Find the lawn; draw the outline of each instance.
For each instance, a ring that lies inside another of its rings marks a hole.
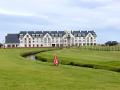
[[[52,63],[36,61],[29,60],[22,57],[19,55],[22,53],[34,51],[45,50],[47,50],[47,48],[30,48],[24,49],[26,48],[22,49],[0,49],[0,90],[120,90],[120,73],[105,70],[88,68],[72,66],[68,65],[63,65],[61,64],[57,67],[52,65]],[[50,56],[52,57],[54,54],[55,53],[57,54],[59,58],[63,55],[65,56],[63,57],[69,56],[70,60],[74,60],[73,59],[76,61],[83,60],[86,62],[90,62],[91,63],[97,61],[95,62],[100,62],[100,58],[99,54],[99,53],[87,51],[88,52],[83,51],[81,52],[78,48],[77,52],[76,49],[65,49],[61,50],[58,50],[44,53],[40,53],[45,57]],[[109,52],[111,53],[106,53],[108,56],[111,55],[113,56],[114,60],[119,61],[119,52]],[[105,59],[107,60],[103,62],[107,62],[108,61],[105,56],[104,53],[100,53],[100,55],[103,55],[104,57],[101,59]],[[94,54],[97,55],[93,60],[93,57],[92,57]],[[80,56],[79,56],[80,51],[82,55]],[[88,56],[83,54],[88,53]],[[77,59],[77,57],[80,57],[80,59]],[[87,57],[82,57],[82,56],[86,56]],[[110,61],[113,59],[109,60]]]

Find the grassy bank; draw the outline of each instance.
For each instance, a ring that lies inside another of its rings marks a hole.
[[[80,48],[66,48],[68,49],[64,48],[66,49],[53,51],[42,53],[41,53],[35,56],[39,59],[39,60],[51,62],[53,61],[53,55],[56,54],[58,55],[60,63],[66,65],[70,65],[79,66],[92,68],[99,69],[111,70],[113,71],[120,72],[120,51],[99,51]]]
[[[103,70],[97,70],[88,68],[74,67],[63,65],[61,65],[57,67],[53,66],[52,63],[43,62],[37,61],[32,61],[24,58],[20,56],[21,54],[22,53],[35,51],[42,50],[46,50],[47,48],[43,49],[45,48],[30,48],[24,49],[26,48],[22,49],[0,49],[0,90],[119,90],[120,88],[120,75],[119,73]],[[52,56],[54,53],[64,52],[58,50],[51,53]],[[70,55],[71,58],[78,58],[71,54],[75,50],[73,50]],[[70,54],[70,51],[65,50],[64,53],[65,56],[69,51]],[[43,53],[43,54],[47,55],[44,53]],[[50,52],[48,52],[49,53],[50,55]]]

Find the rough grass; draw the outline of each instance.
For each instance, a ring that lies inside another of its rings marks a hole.
[[[39,49],[34,49],[30,48],[32,49],[0,49],[0,90],[120,90],[120,75],[119,73],[103,70],[98,70],[86,68],[77,67],[73,67],[64,65],[57,66],[59,67],[54,66],[50,63],[44,62],[27,60],[19,55],[24,52],[29,52],[39,50],[45,50],[41,48]],[[63,53],[67,55],[67,51]],[[72,53],[71,55],[70,53],[70,57],[73,57]]]

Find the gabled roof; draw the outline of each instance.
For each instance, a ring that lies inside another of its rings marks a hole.
[[[42,31],[36,31],[35,34],[42,34]]]
[[[19,40],[19,35],[17,34],[8,34],[5,38],[5,43],[20,43]]]
[[[88,33],[87,31],[81,31],[81,37],[85,37]]]
[[[32,36],[32,34],[35,34],[35,38],[37,33],[38,34],[43,34],[43,36],[48,33],[50,35],[53,37],[61,37],[65,35],[67,33],[64,31],[22,31],[18,34],[20,35],[21,33],[23,36],[27,34],[25,33],[27,33]],[[90,32],[95,38],[97,36],[95,32],[93,31],[71,31],[71,34],[73,34],[73,36],[78,37],[86,37]]]
[[[32,34],[43,34],[43,36],[48,33],[50,35],[55,37],[58,36],[62,36],[66,33],[63,31],[22,31],[18,34],[20,35],[21,33],[23,36],[27,34],[27,33],[32,36]]]
[[[94,36],[96,37],[97,36],[95,32],[93,31],[88,31],[88,33],[90,33]]]
[[[96,36],[96,33],[93,31],[72,31],[71,33],[76,37],[84,37],[88,35],[88,33],[90,33],[94,36]]]
[[[23,36],[26,35],[27,31],[20,31],[19,35],[20,34],[23,34]]]

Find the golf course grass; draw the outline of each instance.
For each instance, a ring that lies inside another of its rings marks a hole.
[[[106,70],[98,69],[86,68],[60,64],[59,66],[53,66],[53,64],[48,62],[44,62],[28,60],[20,55],[26,52],[34,52],[36,51],[52,49],[53,48],[23,48],[21,49],[0,49],[0,90],[120,90],[120,73]],[[103,65],[111,66],[119,68],[120,54],[120,52],[105,52],[99,51],[101,52],[93,51],[81,51],[78,49],[61,49],[63,50],[59,50],[44,52],[36,55],[49,59],[48,60],[52,61],[53,55],[57,54],[60,61],[61,63],[62,59],[66,62],[73,60],[78,63],[91,63]]]

